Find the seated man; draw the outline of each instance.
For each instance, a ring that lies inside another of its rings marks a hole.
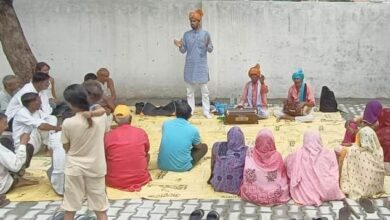
[[[54,126],[58,125],[57,124],[57,118],[51,114],[52,112],[52,108],[49,103],[49,98],[45,90],[49,87],[50,83],[50,75],[43,73],[39,72],[32,75],[32,82],[26,84],[14,95],[10,101],[5,113],[8,117],[7,119],[12,131],[12,121],[15,115],[19,110],[23,108],[21,100],[22,95],[30,92],[34,93],[38,93],[41,100],[41,107],[37,114],[39,114],[39,117]]]
[[[292,79],[294,83],[289,89],[288,93],[288,97],[284,104],[284,108],[283,111],[278,110],[273,113],[278,119],[295,120],[301,122],[311,122],[314,120],[314,116],[312,113],[312,109],[315,105],[314,93],[311,87],[307,83],[303,83],[304,77],[303,71],[301,69],[292,74]],[[295,115],[289,115],[292,113],[289,113],[284,110],[290,108],[287,106],[295,106],[294,111],[302,113]]]
[[[39,110],[41,107],[41,100],[38,94],[29,92],[22,95],[21,100],[24,107],[19,110],[16,114],[13,121],[13,132],[12,134],[16,150],[20,147],[20,138],[23,133],[30,133],[31,140],[28,142],[34,146],[34,154],[38,153],[46,144],[52,152],[52,167],[49,171],[49,178],[53,185],[54,190],[59,194],[63,194],[64,186],[64,178],[65,154],[61,141],[61,130],[61,126],[53,126],[46,121],[40,118]]]
[[[129,107],[125,105],[118,105],[115,109],[114,114],[114,118],[118,125],[118,126],[106,134],[104,140],[107,165],[106,184],[111,187],[128,191],[137,191],[141,190],[142,186],[148,183],[152,179],[148,171],[149,151],[150,146],[148,137],[144,130],[131,126],[131,120],[132,118]]]
[[[111,77],[110,79],[110,72],[105,68],[100,68],[97,72],[96,77],[97,75],[97,81],[101,84],[104,94],[104,96],[108,96],[109,97],[115,102],[116,98],[116,93],[114,83],[112,79]]]
[[[91,104],[90,110],[93,111],[97,110],[99,112],[98,108],[102,108],[106,111],[107,116],[106,127],[109,131],[112,123],[113,117],[111,113],[115,110],[115,106],[111,99],[105,99],[102,88],[97,80],[87,80],[82,84],[86,91],[90,102]],[[100,116],[100,113],[95,114]]]
[[[207,145],[201,142],[198,129],[189,122],[188,120],[191,116],[192,109],[186,101],[178,101],[176,104],[176,119],[171,120],[164,122],[162,129],[162,135],[158,158],[158,167],[162,170],[181,172],[188,171],[207,153]]]
[[[247,107],[252,108],[257,108],[257,113],[259,118],[263,119],[268,118],[267,105],[267,100],[268,86],[264,83],[265,77],[261,73],[260,66],[261,65],[257,64],[248,71],[248,75],[251,79],[251,81],[247,82],[244,87],[240,102],[237,106],[237,108]]]
[[[2,83],[3,81],[4,90],[0,91],[0,111],[4,113],[5,112],[12,97],[20,88],[20,82],[17,76],[13,75],[8,75],[4,77]]]
[[[97,78],[96,74],[92,73],[87,73],[84,77],[84,82],[90,80],[97,80]]]
[[[0,143],[0,194],[5,194],[12,188],[37,184],[38,182],[25,179],[21,177],[23,173],[23,168],[29,167],[30,161],[34,150],[32,145],[28,144],[30,137],[28,133],[23,133],[20,137],[19,143],[19,147],[15,150],[13,146],[7,146]],[[0,134],[5,131],[8,126],[7,121],[7,117],[4,113],[0,113]],[[0,201],[0,207],[2,206],[1,202],[6,202],[6,200],[4,199]]]

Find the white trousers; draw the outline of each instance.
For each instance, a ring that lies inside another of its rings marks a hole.
[[[207,85],[208,84],[194,84],[186,83],[187,89],[187,101],[190,106],[192,110],[192,115],[194,114],[195,108],[195,93],[196,87],[200,87],[202,96],[202,100],[203,114],[206,115],[210,114],[210,108],[209,91]]]
[[[61,131],[57,132],[53,131],[43,131],[38,129],[34,129],[30,136],[30,142],[34,147],[34,155],[41,150],[43,145],[47,145],[49,149],[51,149],[53,153],[52,156],[52,166],[50,169],[49,179],[50,179],[52,186],[56,193],[62,195],[64,191],[64,185],[65,177],[64,172],[66,160],[66,156],[61,140]],[[55,126],[57,125],[57,117],[50,115],[43,119],[49,124]]]

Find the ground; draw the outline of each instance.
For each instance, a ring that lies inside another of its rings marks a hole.
[[[203,208],[205,212],[213,210],[219,212],[221,216],[220,220],[229,219],[233,220],[240,219],[311,219],[317,217],[326,217],[329,219],[338,219],[338,211],[344,205],[339,201],[334,201],[324,204],[319,207],[309,206],[299,206],[290,201],[288,204],[272,207],[262,207],[238,200],[176,200],[172,201],[168,200],[148,200],[140,198],[141,199],[120,200],[110,201],[110,207],[108,211],[109,219],[123,219],[144,220],[149,219],[153,220],[164,219],[188,219],[191,212],[198,208]],[[11,220],[18,219],[34,219],[41,220],[52,219],[55,214],[58,213],[61,201],[48,201],[46,202],[13,202],[7,206],[0,209],[0,219]],[[376,212],[372,214],[365,213],[361,207],[354,200],[348,200],[349,204],[360,214],[360,219],[390,219],[390,210],[384,206],[388,198],[380,198],[374,200]],[[339,101],[339,107],[344,118],[348,119],[360,114],[363,110],[367,100],[363,99],[343,99]],[[77,213],[77,219],[89,219],[93,214],[87,210],[87,206],[83,206],[82,210]],[[390,99],[383,99],[382,102],[385,106],[390,106]],[[271,105],[278,105],[281,100],[270,100]],[[160,100],[151,103],[161,104],[168,103]]]

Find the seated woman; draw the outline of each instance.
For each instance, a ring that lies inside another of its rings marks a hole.
[[[280,111],[275,111],[274,114],[278,119],[294,120],[302,122],[311,122],[314,120],[314,116],[312,113],[312,109],[315,105],[314,93],[311,87],[307,83],[303,83],[304,77],[303,71],[301,69],[292,74],[292,79],[294,83],[289,89],[288,93],[288,97],[284,104],[284,109],[289,109],[289,106],[294,106],[298,108],[295,109],[298,114],[292,115],[292,112],[284,111],[286,110]]]
[[[381,112],[381,114],[379,118],[379,125],[376,131],[377,136],[379,140],[381,146],[383,150],[384,156],[384,164],[386,175],[390,175],[390,108],[384,108]]]
[[[246,157],[245,164],[243,182],[240,191],[241,198],[252,203],[260,205],[276,205],[288,202],[290,200],[288,183],[285,166],[282,158],[279,152],[276,150],[274,138],[271,131],[265,128],[264,128],[257,134],[255,147],[248,150]]]
[[[355,141],[356,134],[361,127],[368,126],[375,130],[376,130],[379,124],[378,119],[382,110],[382,106],[380,102],[376,100],[372,100],[367,103],[365,108],[364,110],[363,117],[359,116],[352,120],[348,120],[346,123],[346,131],[341,145],[346,146],[351,146]]]
[[[313,205],[318,206],[327,201],[336,200],[341,200],[345,198],[345,196],[339,188],[339,171],[335,153],[323,147],[322,140],[318,131],[313,131],[306,131],[304,135],[303,146],[293,153],[288,156],[285,160],[287,170],[287,174],[290,180],[290,192],[291,196],[295,202],[304,205]]]
[[[235,194],[238,194],[239,190],[242,180],[245,161],[246,152],[248,148],[245,144],[245,139],[243,133],[239,127],[236,126],[231,128],[228,132],[227,137],[227,142],[216,142],[213,146],[212,150],[211,165],[211,175],[208,183],[212,185],[215,191],[224,192]]]
[[[341,172],[340,181],[340,185],[343,192],[348,195],[350,199],[369,198],[384,192],[384,173],[383,152],[376,134],[372,128],[367,126],[360,129],[356,136],[356,142],[350,147],[344,147],[341,154],[340,161]]]
[[[263,119],[268,118],[267,105],[267,100],[268,86],[264,83],[265,77],[261,73],[260,67],[258,63],[248,71],[248,75],[251,80],[245,84],[241,98],[239,104],[238,102],[237,108],[246,108],[244,107],[253,108],[257,108],[258,117]]]

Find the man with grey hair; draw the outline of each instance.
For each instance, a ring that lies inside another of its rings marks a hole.
[[[1,90],[0,93],[0,112],[4,113],[12,97],[20,88],[20,81],[18,77],[14,75],[7,75],[3,78],[2,82],[4,87],[4,90]]]
[[[139,191],[141,187],[151,181],[151,177],[148,170],[149,154],[149,150],[150,146],[148,137],[146,133],[143,129],[134,127],[130,125],[131,121],[131,116],[130,109],[125,105],[117,105],[113,114],[118,126],[106,134],[104,139],[107,165],[106,184],[111,187],[128,191]]]

